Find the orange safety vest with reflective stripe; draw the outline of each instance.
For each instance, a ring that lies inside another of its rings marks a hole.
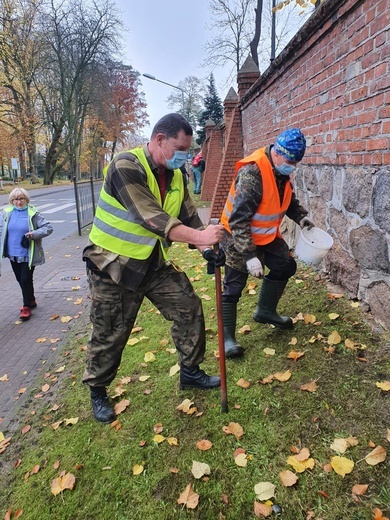
[[[235,193],[235,180],[238,170],[244,165],[255,162],[259,168],[263,187],[263,194],[262,199],[251,221],[251,228],[253,241],[255,245],[265,245],[273,241],[277,236],[281,237],[279,227],[284,216],[291,202],[292,196],[292,188],[290,182],[286,182],[282,204],[280,201],[280,197],[272,166],[265,152],[265,148],[257,150],[249,156],[237,162],[235,168],[235,176],[230,189],[221,218],[221,223],[230,234],[229,218],[232,210]]]

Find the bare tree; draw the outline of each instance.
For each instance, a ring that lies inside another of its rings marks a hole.
[[[198,124],[199,118],[203,110],[204,110],[203,103],[205,92],[205,88],[202,80],[194,76],[188,76],[182,81],[178,83],[178,86],[182,92],[175,91],[168,97],[167,102],[169,107],[172,108],[178,107],[178,112],[182,114],[190,123],[194,130],[195,130]]]
[[[248,53],[249,45],[253,31],[253,11],[256,0],[210,0],[209,7],[212,21],[207,28],[215,35],[211,41],[206,43],[205,48],[207,55],[204,65],[214,68],[218,66],[223,67],[229,62],[237,73]]]
[[[209,8],[212,20],[207,29],[214,35],[205,47],[207,58],[202,64],[209,68],[213,69],[231,64],[231,70],[227,83],[238,72],[249,53],[259,68],[269,65],[271,41],[272,8],[270,0],[266,3],[262,0],[210,0]],[[306,9],[306,16],[301,16],[302,10],[298,5],[303,2],[309,3],[313,0],[286,0],[277,5],[276,11],[281,11],[276,17],[276,37],[275,45],[277,50],[281,50],[305,20],[310,11]]]

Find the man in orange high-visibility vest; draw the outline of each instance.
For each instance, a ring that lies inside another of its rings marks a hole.
[[[313,223],[306,217],[308,213],[295,197],[291,183],[291,176],[297,165],[303,158],[306,147],[305,137],[299,129],[293,128],[280,133],[273,144],[257,150],[249,156],[237,162],[235,169],[235,176],[228,195],[222,215],[221,222],[225,229],[225,234],[222,244],[226,254],[226,261],[222,300],[226,357],[238,357],[243,355],[244,349],[236,340],[235,335],[237,306],[249,274],[261,279],[264,274],[264,265],[269,268],[269,273],[264,277],[254,318],[258,323],[269,323],[281,329],[291,329],[293,325],[292,318],[278,315],[276,308],[288,281],[296,272],[296,263],[278,229],[285,214],[301,226],[313,227]]]

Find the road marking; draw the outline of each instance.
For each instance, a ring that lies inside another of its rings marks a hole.
[[[57,224],[66,222],[66,220],[50,220],[50,223],[53,224]]]
[[[51,214],[62,210],[69,207],[74,206],[75,204],[73,201],[72,203],[64,204],[60,206],[54,207],[56,208],[50,209],[45,211],[45,215],[47,214]]]
[[[53,203],[54,202],[42,205],[36,205],[37,208],[40,212],[43,209],[50,207],[52,207],[56,204],[55,202]]]

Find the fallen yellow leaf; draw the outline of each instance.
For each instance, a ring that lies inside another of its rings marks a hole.
[[[174,375],[180,371],[180,365],[177,363],[171,367],[169,373],[169,375],[170,377]]]
[[[144,357],[144,361],[147,362],[154,362],[156,359],[155,355],[151,352],[146,352]]]
[[[390,381],[384,381],[382,382],[377,382],[376,385],[379,388],[384,391],[390,391]]]
[[[273,497],[275,493],[275,485],[269,482],[260,482],[254,486],[254,489],[256,496],[257,499],[263,501],[263,500],[267,500]]]
[[[53,480],[51,484],[51,491],[53,495],[57,495],[66,489],[72,490],[74,486],[75,482],[75,476],[72,474],[68,473],[63,476],[64,477],[59,477]]]
[[[327,343],[330,345],[336,345],[340,343],[341,342],[341,338],[338,332],[337,331],[333,331],[328,337]]]
[[[313,469],[315,463],[313,458],[311,458],[301,461],[296,458],[298,456],[289,456],[287,459],[287,464],[291,465],[297,473],[302,473],[307,469]]]
[[[65,425],[65,426],[70,424],[73,425],[77,423],[79,419],[78,417],[73,417],[75,418],[64,419]]]
[[[159,444],[165,440],[166,439],[163,435],[157,434],[153,437],[153,441]]]
[[[291,373],[288,369],[286,372],[278,372],[272,375],[279,381],[282,382],[284,382],[290,379],[291,377]]]
[[[332,467],[335,472],[343,477],[347,474],[351,473],[354,467],[354,462],[347,458],[346,457],[334,456],[335,457],[331,457],[331,459],[330,463]]]
[[[143,465],[135,464],[133,467],[133,475],[135,475],[135,476],[140,474],[144,471],[144,467]]]

